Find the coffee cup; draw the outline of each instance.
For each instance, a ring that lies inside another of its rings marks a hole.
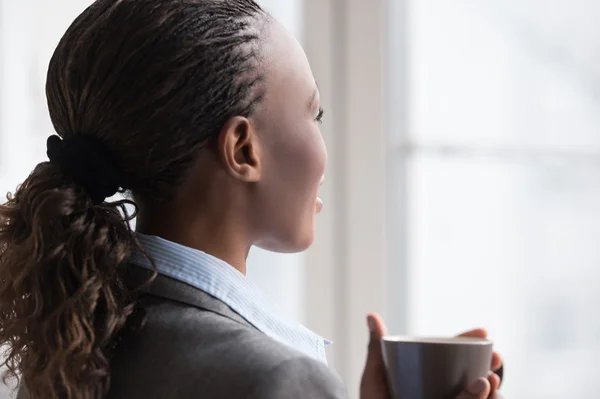
[[[466,389],[469,384],[481,377],[487,377],[490,369],[493,349],[493,342],[486,339],[466,337],[442,338],[424,338],[393,336],[382,337],[382,352],[392,396],[395,399],[452,399]]]

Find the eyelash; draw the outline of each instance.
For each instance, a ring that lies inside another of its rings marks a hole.
[[[319,108],[319,112],[315,120],[320,124],[323,122],[324,111],[323,108]]]

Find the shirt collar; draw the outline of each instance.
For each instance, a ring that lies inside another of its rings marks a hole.
[[[309,356],[326,363],[325,345],[330,343],[288,316],[254,284],[245,276],[231,265],[207,253],[172,242],[156,236],[151,236],[135,233],[143,249],[153,258],[159,273],[193,286],[213,296],[222,301],[256,328],[272,338],[303,352]],[[134,250],[130,262],[148,269],[153,269],[152,264],[139,251]]]

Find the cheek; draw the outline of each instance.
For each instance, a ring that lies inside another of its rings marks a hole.
[[[271,209],[276,210],[279,228],[286,230],[291,234],[293,229],[297,234],[303,234],[304,230],[312,229],[312,224],[315,212],[316,198],[321,178],[325,171],[327,156],[325,145],[317,126],[312,126],[312,130],[301,132],[295,136],[289,135],[286,140],[282,140],[269,151],[271,156],[265,171],[268,176],[267,180],[270,187],[270,203],[274,205]]]
[[[327,155],[324,142],[319,132],[315,129],[317,131],[290,142],[286,149],[278,152],[279,164],[284,165],[281,170],[282,174],[286,176],[286,186],[294,192],[304,191],[306,195],[313,195],[318,188],[319,183],[326,167]]]
[[[317,125],[309,122],[295,131],[289,129],[273,130],[277,132],[263,149],[263,177],[260,182],[254,215],[259,236],[260,246],[266,249],[283,252],[304,250],[312,241],[314,233],[314,222],[319,184],[324,173],[327,161],[327,155],[325,144]]]

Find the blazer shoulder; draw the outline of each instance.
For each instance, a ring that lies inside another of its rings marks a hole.
[[[262,378],[270,373],[290,373],[290,367],[304,365],[318,375],[327,365],[319,366],[319,362],[310,358],[293,348],[270,337],[248,324],[242,323],[215,312],[168,300],[157,299],[147,304],[147,323],[139,332],[125,339],[119,346],[111,364],[111,398],[196,398],[198,392],[203,392],[204,398],[247,398],[251,390],[262,391]]]

